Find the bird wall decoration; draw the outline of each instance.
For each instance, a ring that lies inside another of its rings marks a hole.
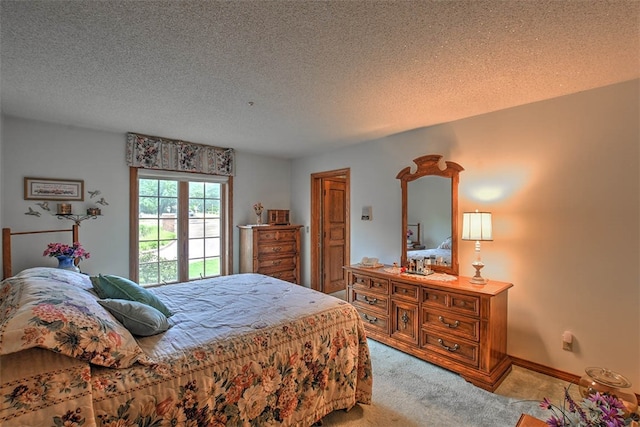
[[[95,218],[101,214],[100,208],[92,207],[87,208],[87,215],[79,214],[71,215],[70,211],[68,215],[63,215],[59,212],[52,211],[48,201],[43,201],[34,203],[43,211],[54,217],[58,217],[60,219],[66,218],[75,221],[78,226],[84,219]],[[28,207],[28,211],[23,214],[37,217],[41,217],[41,212],[36,210],[31,207]],[[105,206],[110,205],[103,196],[98,199],[90,201],[94,203]],[[88,190],[89,198],[92,199],[102,194],[101,191],[97,189],[95,190]]]
[[[44,201],[46,202],[40,202],[36,203],[42,210],[49,211],[50,209],[48,203],[48,202]]]
[[[28,207],[28,212],[25,212],[25,215],[32,215],[38,217],[42,216],[41,215],[41,213],[32,209],[31,207]]]

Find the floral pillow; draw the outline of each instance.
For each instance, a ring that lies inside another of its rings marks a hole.
[[[137,361],[146,362],[144,354],[129,331],[114,319],[97,301],[96,297],[84,290],[55,277],[27,276],[17,276],[7,279],[0,284],[0,355],[9,354],[33,347],[39,347],[102,366],[120,368],[130,366]]]
[[[88,275],[73,271],[49,267],[36,267],[32,268],[26,269],[15,275],[18,277],[25,278],[34,277],[38,277],[51,279],[57,281],[59,281],[79,287],[79,288],[89,290],[93,288],[93,285]]]

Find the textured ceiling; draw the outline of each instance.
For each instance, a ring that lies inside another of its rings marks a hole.
[[[629,80],[640,77],[640,1],[246,1],[230,2],[196,1],[1,1],[1,103],[4,114],[119,132],[132,131],[290,158],[294,158],[410,130]]]

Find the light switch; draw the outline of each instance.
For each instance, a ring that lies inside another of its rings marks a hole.
[[[364,206],[362,209],[362,213],[361,220],[366,221],[372,221],[372,207],[370,206]]]

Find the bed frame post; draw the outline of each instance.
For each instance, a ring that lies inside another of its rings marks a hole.
[[[4,279],[11,276],[11,232],[10,228],[2,228],[2,247],[3,253],[2,257],[3,269],[3,275],[2,279]]]
[[[75,224],[74,224],[71,229],[72,233],[72,244],[76,242],[79,242],[79,225]],[[79,265],[80,260],[79,258],[75,258],[73,262],[75,266]]]

